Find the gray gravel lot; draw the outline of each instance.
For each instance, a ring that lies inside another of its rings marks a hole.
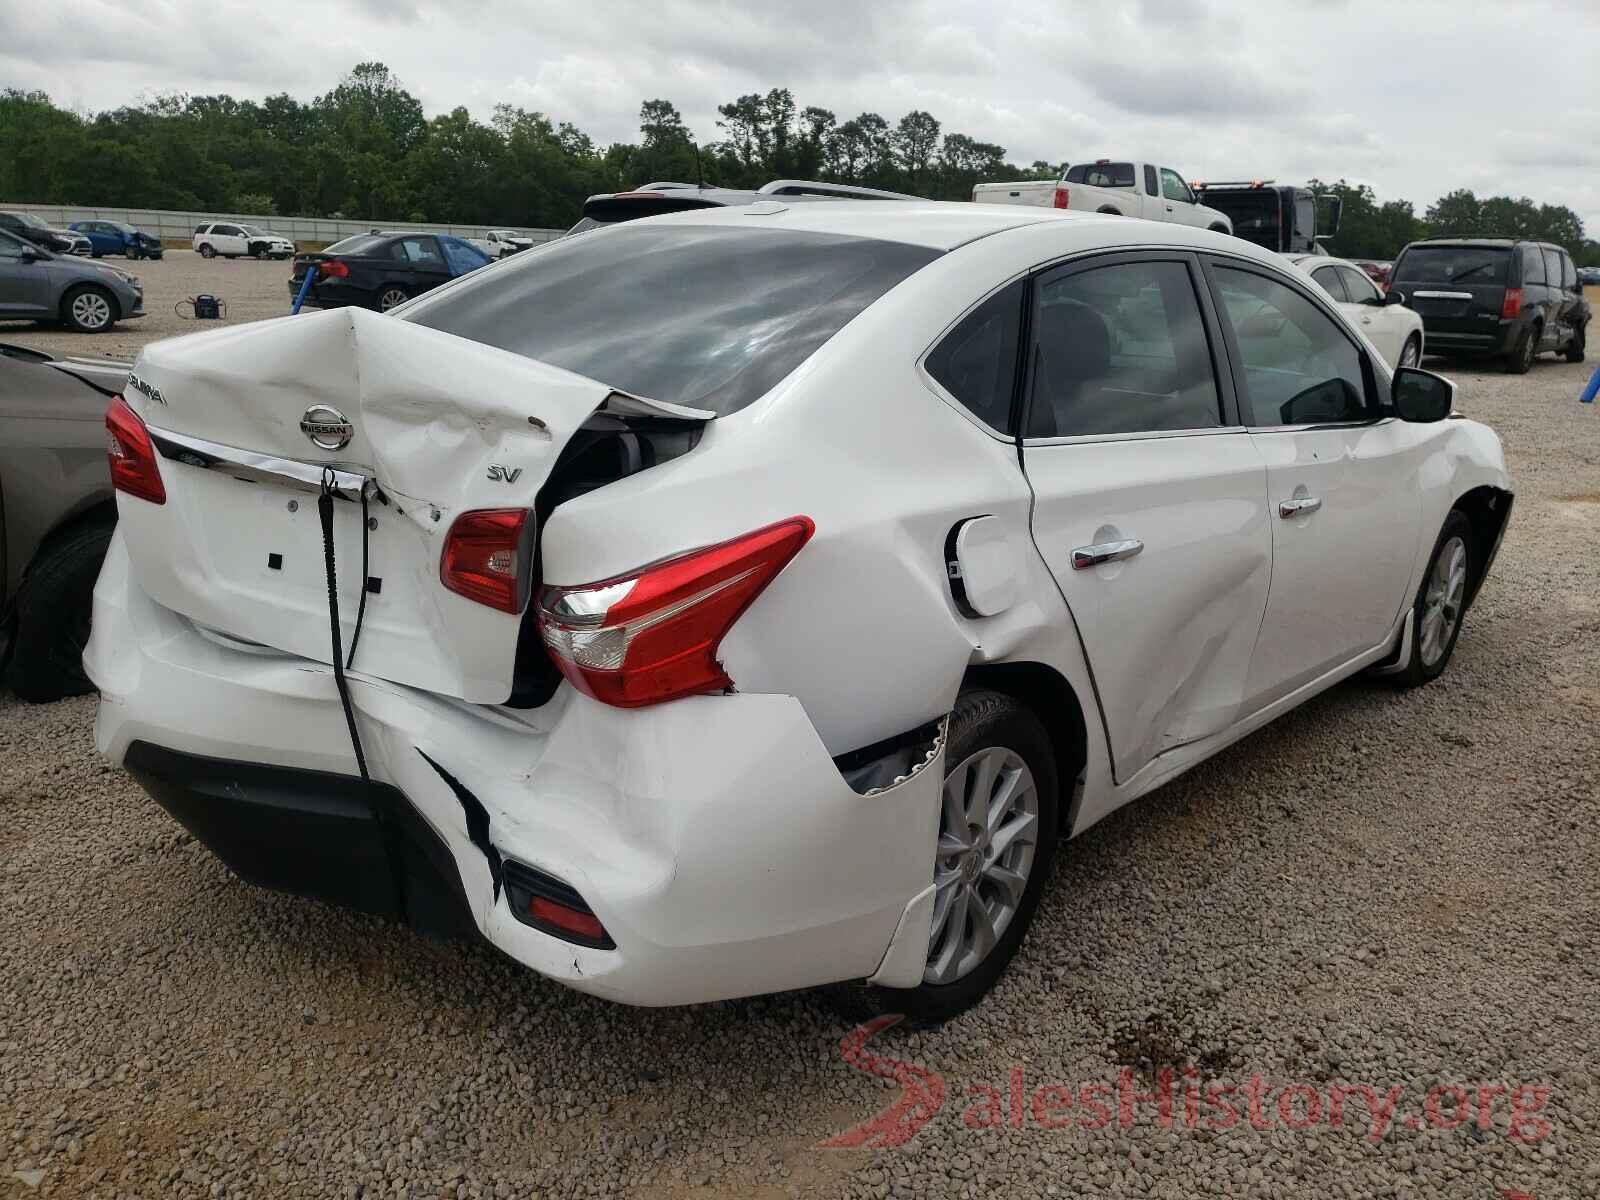
[[[36,707],[0,702],[0,1196],[649,1196],[653,1197],[1010,1196],[1600,1197],[1600,784],[1600,412],[1575,403],[1588,369],[1544,360],[1525,379],[1458,369],[1466,410],[1501,430],[1520,492],[1511,531],[1444,678],[1410,694],[1361,680],[1345,684],[1102,824],[1066,849],[1024,952],[989,1002],[940,1030],[882,1033],[871,1048],[938,1074],[944,1105],[910,1141],[888,1149],[819,1147],[900,1094],[841,1057],[847,1025],[815,995],[788,995],[681,1010],[620,1009],[550,985],[484,947],[434,944],[394,927],[243,885],[92,749],[93,699]],[[281,310],[285,264],[204,263],[179,254],[141,267],[153,295],[219,291],[241,316]],[[1186,1111],[1186,1065],[1200,1088],[1265,1081],[1255,1123],[1240,1091],[1231,1128],[1219,1108]],[[1041,1085],[1070,1084],[1076,1099],[1055,1130],[1009,1102],[1014,1080],[1030,1099]],[[1139,1094],[1154,1091],[1164,1065],[1180,1072],[1170,1129],[1149,1099],[1118,1115],[1119,1070]],[[1360,1086],[1396,1110],[1376,1131]],[[1523,1116],[1513,1137],[1511,1090],[1521,1084]],[[1347,1087],[1340,1122],[1331,1117],[1335,1084]],[[59,333],[15,338],[56,347]],[[128,330],[168,333],[160,318]],[[1458,1124],[1456,1084],[1469,1090]]]

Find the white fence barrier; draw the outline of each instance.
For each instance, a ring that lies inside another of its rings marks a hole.
[[[196,227],[206,222],[225,221],[255,225],[297,242],[327,244],[376,228],[438,233],[471,238],[482,238],[490,226],[418,223],[402,221],[356,221],[339,219],[266,216],[224,212],[188,211],[0,203],[0,209],[35,213],[52,225],[64,227],[78,221],[103,220],[127,223],[169,242],[189,243]],[[536,241],[549,241],[561,236],[564,229],[521,229]],[[498,224],[495,228],[518,228]]]

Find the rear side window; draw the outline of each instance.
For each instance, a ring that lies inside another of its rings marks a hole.
[[[1134,164],[1128,162],[1077,164],[1068,169],[1065,182],[1101,187],[1133,187],[1135,182]]]
[[[947,392],[990,428],[1009,434],[1014,432],[1011,412],[1025,287],[1020,280],[986,300],[951,330],[925,360],[925,369]]]
[[[624,225],[595,236],[563,239],[425,299],[404,319],[536,359],[648,398],[729,414],[759,398],[887,291],[938,256],[934,249],[872,239],[795,231],[734,227]]]
[[[1159,194],[1156,169],[1153,165],[1146,164],[1143,169],[1145,188],[1146,193],[1151,196],[1155,196]]]
[[[1141,261],[1104,266],[1045,278],[1037,290],[1033,327],[1035,344],[1028,435],[1035,438],[1155,432],[1214,427],[1222,424],[1219,398],[1200,308],[1187,266],[1181,262]]]
[[[1538,246],[1531,244],[1525,244],[1520,247],[1522,267],[1521,285],[1526,286],[1532,284],[1544,284],[1546,280],[1544,261]]]
[[[1425,245],[1408,248],[1396,264],[1393,274],[1394,279],[1412,283],[1463,284],[1505,284],[1510,253],[1507,248],[1474,246],[1439,246]]]
[[[1552,287],[1561,287],[1562,271],[1559,252],[1552,248],[1543,248],[1542,252],[1544,260],[1546,281]]]
[[[1312,272],[1312,279],[1325,289],[1336,301],[1345,302],[1351,299],[1341,279],[1338,270],[1332,266],[1324,266]]]
[[[1561,254],[1562,276],[1562,287],[1569,289],[1573,288],[1577,282],[1575,263],[1564,250]]]

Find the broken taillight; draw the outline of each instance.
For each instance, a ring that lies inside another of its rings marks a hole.
[[[144,422],[121,395],[115,395],[109,405],[105,419],[107,434],[107,452],[112,483],[116,490],[158,505],[165,504],[166,494],[158,467],[156,452]]]
[[[469,510],[455,519],[447,535],[441,556],[440,579],[445,587],[479,603],[513,614],[521,613],[527,602],[530,586],[534,517],[528,509]]]
[[[539,627],[556,666],[575,687],[596,699],[618,707],[639,707],[693,694],[724,691],[733,684],[716,657],[720,642],[736,621],[811,537],[815,526],[808,517],[796,516],[734,539],[649,566],[631,574],[588,585],[544,588],[539,599]]]

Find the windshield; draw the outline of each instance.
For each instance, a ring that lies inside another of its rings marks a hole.
[[[241,228],[246,235],[257,236],[263,236],[267,235],[267,231],[258,226],[250,225],[242,225]]]
[[[34,213],[24,212],[16,214],[23,224],[33,228],[42,229],[46,229],[49,227],[44,220]]]
[[[404,319],[545,362],[643,397],[729,414],[762,396],[883,293],[938,256],[933,249],[871,239],[790,231],[673,225],[664,227],[624,226],[598,237],[565,239],[512,259],[509,264],[422,300]]]
[[[1510,253],[1507,248],[1475,246],[1416,246],[1406,250],[1394,268],[1393,279],[1416,283],[1487,284],[1501,284],[1505,282]]]

